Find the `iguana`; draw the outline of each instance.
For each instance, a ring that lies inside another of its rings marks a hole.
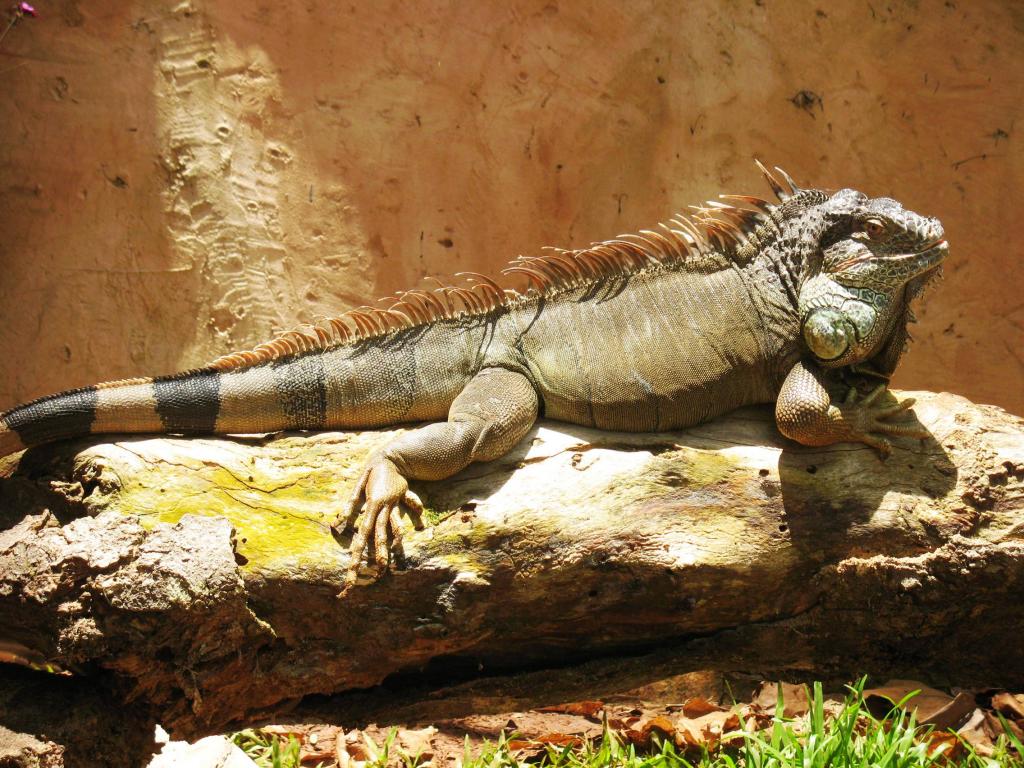
[[[401,535],[400,508],[423,509],[407,480],[442,480],[474,462],[497,459],[518,443],[540,417],[611,430],[640,431],[671,430],[697,424],[742,405],[773,402],[780,432],[806,446],[858,440],[887,453],[886,434],[923,437],[918,427],[889,420],[913,403],[879,404],[884,383],[858,402],[853,394],[834,404],[826,386],[841,368],[888,376],[906,345],[911,301],[937,273],[948,251],[940,221],[910,212],[890,198],[870,198],[850,188],[833,192],[799,188],[784,171],[770,172],[758,162],[779,203],[743,195],[727,195],[653,228],[574,250],[553,249],[538,257],[519,257],[505,270],[530,282],[521,293],[480,274],[463,273],[463,285],[408,291],[375,308],[364,307],[180,374],[107,383],[55,394],[17,407],[0,416],[0,456],[45,442],[98,433],[259,433],[290,429],[362,429],[431,421],[394,439],[371,457],[333,528],[353,533],[347,584],[352,584],[369,541],[377,568],[386,567]]]

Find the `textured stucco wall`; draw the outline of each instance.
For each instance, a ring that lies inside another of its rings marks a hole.
[[[945,280],[924,305],[914,344],[897,377],[899,386],[949,390],[1024,413],[1024,309],[1020,246],[1015,237],[1022,169],[1020,105],[1024,78],[1024,4],[989,0],[787,3],[772,0],[603,2],[250,2],[123,0],[39,0],[40,18],[19,24],[0,45],[0,211],[0,408],[52,390],[107,379],[190,367],[290,326],[414,285],[422,276],[471,269],[493,273],[510,257],[548,245],[581,244],[645,226],[720,192],[765,192],[750,158],[781,165],[803,183],[890,195],[945,222],[952,250]]]

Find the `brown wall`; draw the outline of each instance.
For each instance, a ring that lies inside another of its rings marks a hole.
[[[1024,5],[1010,2],[951,0],[805,3],[774,0],[603,2],[332,2],[39,0],[40,18],[20,23],[0,45],[0,209],[3,213],[0,243],[0,408],[48,391],[113,378],[189,367],[293,325],[415,284],[423,276],[472,269],[494,273],[510,257],[549,245],[581,244],[645,226],[720,192],[765,192],[750,159],[759,156],[811,186],[854,186],[869,194],[887,194],[945,223],[952,250],[945,281],[928,298],[897,385],[954,391],[1024,413],[1024,305],[1017,214],[1022,168],[1020,107],[1024,74]]]

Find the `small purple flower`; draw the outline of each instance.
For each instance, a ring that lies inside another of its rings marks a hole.
[[[26,2],[20,2],[17,7],[17,12],[21,15],[25,15],[33,17],[37,17],[37,12],[35,8],[30,4]]]

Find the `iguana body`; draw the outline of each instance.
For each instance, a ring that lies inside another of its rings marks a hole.
[[[134,432],[239,433],[299,429],[370,428],[409,422],[436,422],[399,436],[372,459],[358,482],[345,525],[351,527],[362,508],[367,513],[354,539],[352,580],[367,539],[374,538],[376,563],[387,564],[389,539],[399,536],[398,504],[420,507],[406,480],[447,478],[473,461],[493,460],[513,448],[540,416],[599,428],[630,431],[669,430],[699,423],[742,405],[774,401],[781,431],[812,446],[856,439],[884,449],[888,444],[871,432],[913,433],[883,420],[909,404],[880,409],[870,403],[833,405],[823,384],[828,370],[868,364],[889,373],[903,349],[909,298],[935,271],[947,252],[939,223],[904,210],[892,200],[870,200],[849,189],[833,194],[784,188],[766,171],[781,205],[747,197],[730,198],[748,207],[722,206],[700,209],[695,222],[681,217],[662,229],[534,259],[517,259],[508,271],[525,274],[532,286],[524,296],[477,275],[471,287],[407,292],[387,309],[365,309],[220,360],[207,367],[168,377],[117,382],[54,395],[13,409],[0,417],[0,456],[30,445],[92,433]]]

